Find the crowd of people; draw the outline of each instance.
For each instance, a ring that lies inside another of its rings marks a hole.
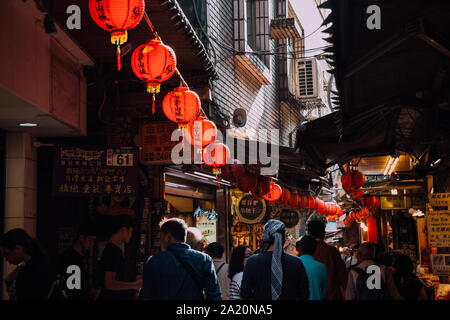
[[[203,246],[201,234],[197,228],[188,228],[184,220],[173,218],[162,221],[160,225],[160,240],[162,251],[150,257],[145,264],[141,281],[125,281],[125,262],[121,246],[129,241],[133,233],[133,222],[131,216],[119,215],[115,219],[109,240],[102,254],[98,276],[94,283],[90,283],[87,274],[86,253],[94,246],[96,239],[94,230],[88,227],[80,229],[75,242],[60,257],[55,277],[46,254],[37,241],[21,229],[10,230],[0,238],[0,249],[4,259],[17,267],[4,279],[10,299],[22,300],[31,299],[75,299],[126,300],[134,297],[143,300],[342,300],[409,300],[428,299],[424,287],[414,273],[413,264],[408,256],[399,254],[391,256],[376,244],[367,242],[343,250],[342,255],[337,248],[325,243],[325,224],[319,220],[311,220],[307,226],[307,234],[296,241],[295,247],[286,245],[285,225],[279,220],[269,220],[265,225],[260,248],[255,252],[243,244],[233,248],[229,265],[223,261],[224,246],[217,242]],[[372,266],[377,266],[380,278],[373,280],[374,287],[368,286]],[[78,266],[81,278],[76,280],[68,270],[72,266]]]

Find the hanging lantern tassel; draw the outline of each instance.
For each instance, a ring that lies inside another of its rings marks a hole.
[[[117,59],[117,68],[119,72],[121,69],[121,57],[120,46],[121,45],[117,44],[117,51],[116,49],[117,55],[116,53]]]
[[[120,46],[126,42],[128,38],[127,33],[125,30],[117,30],[112,32],[111,33],[111,43],[116,45],[116,52],[117,66],[119,72],[121,69],[121,55]]]
[[[153,101],[152,106],[152,114],[155,114],[155,99],[156,101],[155,93],[153,93],[152,97]]]

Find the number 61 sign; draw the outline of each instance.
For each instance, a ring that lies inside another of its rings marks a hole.
[[[132,150],[118,150],[108,149],[107,154],[107,165],[110,166],[133,166],[134,164],[134,154]]]

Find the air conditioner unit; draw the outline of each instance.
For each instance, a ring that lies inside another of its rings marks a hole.
[[[299,59],[298,66],[299,96],[300,100],[320,104],[326,104],[327,93],[324,89],[325,82],[324,79],[324,72],[319,62],[314,58]]]

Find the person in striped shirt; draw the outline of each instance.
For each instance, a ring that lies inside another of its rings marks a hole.
[[[243,245],[240,245],[233,249],[230,261],[229,268],[229,272],[228,276],[230,279],[229,300],[240,300],[240,289],[242,280],[243,272],[245,265],[248,259],[253,253],[251,249],[247,246]]]

